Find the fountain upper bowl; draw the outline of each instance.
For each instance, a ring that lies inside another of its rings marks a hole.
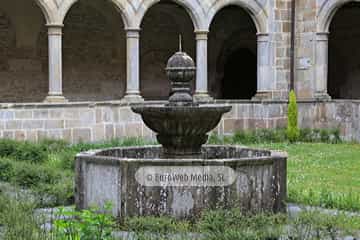
[[[223,115],[231,110],[231,106],[212,104],[205,105],[183,106],[151,105],[137,106],[132,107],[133,111],[141,115],[144,122],[150,129],[157,133],[157,139],[163,146],[165,155],[176,158],[176,156],[182,157],[187,156],[192,157],[201,153],[201,146],[207,142],[208,137],[207,133],[216,127],[220,121]]]

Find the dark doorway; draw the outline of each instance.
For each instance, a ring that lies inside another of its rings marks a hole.
[[[328,92],[333,99],[360,99],[360,48],[359,44],[360,40],[360,3],[349,3],[340,8],[334,17],[330,26],[329,47],[329,55],[328,88]]]
[[[237,6],[230,5],[220,10],[215,16],[210,26],[208,55],[209,65],[208,69],[209,83],[209,92],[211,96],[217,99],[250,99],[256,94],[257,86],[257,29],[252,19],[247,11]]]
[[[225,64],[224,71],[224,77],[222,83],[222,98],[227,99],[250,99],[256,94],[257,88],[257,59],[256,55],[252,53],[249,49],[244,48],[240,48],[232,53],[227,59]]]

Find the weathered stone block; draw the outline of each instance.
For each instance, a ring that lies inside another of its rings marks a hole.
[[[16,130],[18,131],[15,131],[15,140],[20,141],[24,141],[26,138],[25,131],[20,130]]]
[[[22,127],[22,121],[20,120],[9,120],[11,121],[7,121],[5,124],[5,128],[9,130],[17,129],[21,129]]]
[[[8,139],[14,139],[15,137],[15,132],[13,131],[3,131],[2,137]]]
[[[90,142],[91,140],[91,129],[85,128],[77,128],[73,129],[73,138],[72,142]]]
[[[224,134],[228,134],[235,133],[236,130],[243,130],[244,128],[244,120],[242,119],[225,119],[224,122]]]
[[[33,117],[33,111],[31,110],[19,110],[15,111],[15,118],[18,119],[32,119]]]
[[[5,120],[11,120],[15,118],[15,112],[12,110],[0,110],[0,119]]]
[[[65,111],[67,110],[63,109],[50,109],[49,111],[49,115],[51,119],[62,119]]]
[[[102,124],[97,124],[99,125],[95,125],[93,128],[94,139],[96,139],[96,141],[99,141],[107,139],[105,137],[105,126]]]
[[[43,129],[44,127],[44,125],[45,121],[43,120],[25,120],[27,121],[23,121],[23,129]]]
[[[27,141],[36,142],[37,140],[37,131],[35,130],[26,130],[26,139]]]
[[[112,124],[106,124],[105,127],[105,135],[107,140],[115,139],[114,138],[115,131],[114,129],[114,125]]]
[[[116,124],[115,127],[115,137],[118,138],[122,138],[126,137],[125,128],[125,126],[121,124]]]
[[[39,110],[35,110],[33,111],[33,115],[34,119],[48,119],[49,117],[49,110],[47,109],[41,109]]]
[[[45,129],[63,129],[64,127],[64,120],[45,120]]]
[[[142,124],[140,123],[128,123],[125,128],[125,135],[128,137],[141,137],[142,135]]]

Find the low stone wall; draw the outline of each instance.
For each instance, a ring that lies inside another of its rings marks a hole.
[[[106,140],[128,136],[138,136],[148,138],[154,138],[154,133],[145,126],[140,117],[131,111],[129,104],[118,102],[84,102],[82,103],[50,104],[3,104],[0,108],[0,137],[21,140],[38,141],[45,138],[65,139],[71,143]],[[301,127],[314,128],[339,128],[343,137],[347,140],[360,140],[360,101],[336,101],[318,102],[313,101],[299,102],[299,122]],[[214,131],[219,134],[230,134],[237,130],[261,128],[277,128],[286,127],[287,115],[287,103],[283,101],[260,102],[250,101],[219,101],[219,103],[233,105],[232,111],[225,115],[219,125]],[[160,102],[148,102],[152,105]]]

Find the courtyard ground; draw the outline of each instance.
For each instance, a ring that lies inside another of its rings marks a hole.
[[[360,144],[350,143],[333,144],[319,143],[299,143],[295,144],[283,143],[275,143],[271,144],[258,144],[252,146],[285,151],[289,154],[288,165],[288,201],[298,203],[309,205],[320,206],[327,208],[334,208],[346,210],[359,211],[360,207]]]
[[[73,160],[76,153],[90,149],[118,146],[141,145],[152,143],[137,139],[125,139],[96,144],[84,144],[70,145],[64,142],[48,141],[37,144],[0,140],[0,200],[4,195],[8,196],[10,191],[15,188],[8,186],[14,186],[18,189],[26,189],[30,191],[22,191],[25,195],[29,193],[39,199],[35,204],[16,205],[16,203],[8,202],[7,208],[1,205],[0,210],[0,226],[9,224],[10,220],[15,227],[15,222],[19,222],[21,230],[25,226],[21,225],[23,219],[32,222],[23,215],[28,216],[30,211],[28,207],[34,208],[73,204],[73,190],[74,164]],[[291,144],[285,141],[276,144],[265,140],[256,144],[247,142],[245,144],[254,147],[285,151],[289,153],[288,168],[288,201],[293,203],[345,210],[360,213],[360,143],[309,143],[303,142]],[[151,230],[158,230],[151,228],[154,222],[164,220],[144,219],[135,220],[135,226],[143,226],[146,230],[149,224]],[[234,137],[223,140],[211,139],[210,143],[218,143],[243,144]],[[205,220],[212,226],[216,223],[219,214],[229,214],[227,213],[209,213],[210,218]],[[330,219],[331,223],[349,226],[349,220],[343,218],[339,220]],[[360,218],[351,219],[351,228],[360,229]],[[320,219],[312,214],[310,222],[315,224]],[[305,215],[300,221],[307,221],[309,217]],[[218,228],[226,228],[225,225],[220,224]],[[216,234],[213,236],[222,236],[221,231]],[[168,223],[165,219],[165,230]],[[25,212],[19,213],[22,208]],[[176,222],[174,226],[180,226]],[[234,234],[240,233],[234,230]],[[239,227],[235,224],[234,229]],[[24,231],[24,236],[28,235]],[[321,224],[330,224],[326,222]],[[237,222],[236,218],[232,219]]]

